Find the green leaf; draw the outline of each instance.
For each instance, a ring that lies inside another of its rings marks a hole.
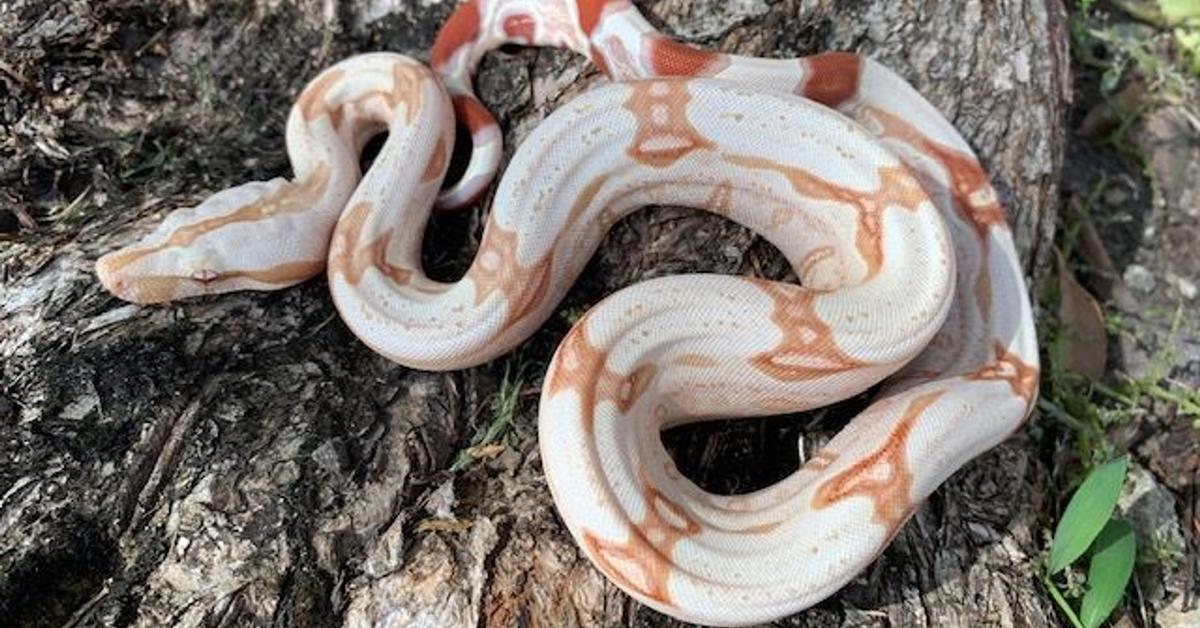
[[[1050,554],[1050,574],[1057,573],[1073,562],[1085,552],[1109,520],[1122,488],[1128,461],[1126,457],[1122,457],[1093,470],[1077,490],[1068,505],[1055,531]]]
[[[1103,73],[1101,78],[1100,89],[1103,94],[1111,94],[1115,91],[1119,84],[1124,70],[1124,65],[1118,63],[1107,68]]]
[[[1095,541],[1087,579],[1088,589],[1083,598],[1080,614],[1080,619],[1086,628],[1097,628],[1106,620],[1121,600],[1132,573],[1136,554],[1136,539],[1132,527],[1126,521],[1113,519],[1109,521]]]
[[[1174,35],[1180,51],[1187,62],[1188,69],[1195,75],[1200,76],[1200,28],[1192,28],[1190,29],[1181,27],[1174,30]]]
[[[1174,24],[1195,19],[1200,19],[1200,3],[1195,0],[1158,0],[1159,7],[1169,23]]]

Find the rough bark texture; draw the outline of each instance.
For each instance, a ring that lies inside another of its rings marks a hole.
[[[320,280],[275,294],[237,294],[151,309],[124,305],[105,294],[90,271],[92,260],[157,222],[166,211],[238,182],[288,174],[281,131],[291,97],[324,66],[355,52],[390,50],[423,57],[453,0],[322,2],[70,2],[13,0],[0,9],[0,224],[0,290],[0,624],[20,626],[366,626],[670,626],[674,623],[629,601],[590,567],[559,522],[540,472],[536,438],[536,393],[545,364],[574,314],[621,286],[655,275],[695,270],[780,276],[784,265],[772,249],[735,225],[685,209],[654,209],[634,215],[614,230],[557,317],[510,359],[461,373],[410,372],[370,353],[341,325]],[[697,44],[745,54],[787,57],[836,48],[868,52],[910,79],[975,145],[1007,201],[1030,270],[1043,268],[1053,227],[1069,80],[1062,9],[1056,0],[934,1],[661,0],[638,3],[656,24]],[[1044,626],[1058,621],[1031,576],[1045,526],[1039,497],[1047,472],[1026,437],[1020,435],[955,475],[911,521],[880,560],[836,597],[778,626]],[[798,465],[797,436],[816,443],[839,426],[837,412],[680,430],[665,437],[687,474],[716,491],[746,491],[784,476]],[[600,80],[589,63],[564,52],[524,50],[490,56],[479,78],[480,93],[504,123],[509,151],[554,107]],[[450,278],[470,260],[484,208],[434,221],[425,261],[434,274]],[[471,448],[491,428],[502,435],[489,446]],[[516,401],[511,416],[497,407],[498,396]]]

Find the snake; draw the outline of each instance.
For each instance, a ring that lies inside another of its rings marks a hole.
[[[408,368],[449,371],[484,364],[514,349],[548,319],[615,222],[646,205],[678,205],[708,211],[751,228],[787,258],[799,283],[712,274],[673,275],[643,281],[615,292],[584,313],[562,340],[547,367],[538,408],[539,451],[547,485],[563,522],[583,553],[607,579],[639,602],[682,620],[726,627],[768,621],[811,607],[846,585],[884,550],[921,503],[954,472],[1022,427],[1038,394],[1039,352],[1023,271],[1000,198],[971,148],[953,126],[903,78],[862,54],[830,52],[794,59],[751,58],[696,49],[658,32],[628,0],[470,0],[457,6],[437,36],[428,64],[383,51],[350,57],[323,71],[301,91],[286,120],[287,151],[295,176],[242,184],[172,213],[140,241],[99,258],[95,267],[103,287],[126,301],[148,304],[232,291],[280,289],[324,272],[340,318],[369,348]],[[560,47],[583,54],[613,81],[583,93],[549,114],[517,148],[498,182],[477,252],[460,280],[435,282],[421,268],[422,234],[434,207],[460,207],[479,198],[498,174],[503,152],[501,127],[473,92],[472,78],[484,54],[504,44]],[[681,474],[659,437],[669,427],[710,420],[786,414],[820,407],[872,390],[871,403],[787,478],[738,496],[713,494]],[[388,137],[365,175],[357,160],[368,140],[386,130]],[[467,147],[466,165],[456,181],[444,181],[457,143]]]

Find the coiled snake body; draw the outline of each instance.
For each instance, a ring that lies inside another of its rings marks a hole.
[[[281,288],[327,270],[331,292],[346,324],[370,347],[401,364],[421,369],[457,369],[486,362],[512,349],[548,318],[614,221],[648,203],[704,208],[755,229],[787,256],[803,285],[712,275],[671,276],[621,289],[586,314],[563,340],[545,378],[539,413],[539,437],[545,474],[563,520],[587,555],[609,579],[641,602],[682,619],[723,626],[755,623],[804,609],[836,591],[875,558],[921,501],[962,464],[1008,437],[1025,419],[1037,394],[1038,362],[1030,306],[1005,215],[985,173],[955,129],[902,79],[867,58],[835,52],[796,60],[763,60],[697,51],[657,33],[627,0],[472,0],[460,6],[440,34],[431,57],[436,72],[402,55],[376,53],[353,57],[321,73],[301,94],[289,117],[286,140],[296,179],[249,183],[218,193],[193,209],[178,210],[140,243],[101,258],[96,267],[104,286],[125,300],[147,303],[234,290]],[[517,150],[497,190],[478,253],[463,279],[447,284],[426,278],[419,264],[423,230],[432,205],[461,206],[484,190],[499,167],[500,129],[471,92],[470,75],[484,52],[505,43],[563,46],[587,55],[617,82],[591,91],[551,114]],[[711,495],[680,475],[658,438],[666,426],[715,418],[776,414],[811,409],[861,392],[888,377],[875,401],[793,475],[766,489],[740,496]],[[464,177],[441,190],[455,138],[455,115],[471,132],[472,152]],[[360,177],[357,157],[368,138],[384,129],[390,134],[370,171]]]

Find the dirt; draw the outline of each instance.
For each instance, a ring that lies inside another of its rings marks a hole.
[[[1200,272],[1200,128],[1200,81],[1186,75],[1182,89],[1166,85],[1160,75],[1128,70],[1107,97],[1101,84],[1110,64],[1075,63],[1076,97],[1069,120],[1072,128],[1062,180],[1065,209],[1063,246],[1080,250],[1083,236],[1071,231],[1079,226],[1069,208],[1082,208],[1099,233],[1113,265],[1109,270],[1085,254],[1077,259],[1076,269],[1104,304],[1110,320],[1110,357],[1104,383],[1115,386],[1132,379],[1160,381],[1167,390],[1196,391],[1200,386],[1200,298],[1197,294]],[[1197,485],[1200,481],[1200,422],[1177,404],[1159,399],[1147,402],[1111,432],[1118,445],[1132,452],[1136,463],[1148,470],[1140,480],[1153,486],[1162,503],[1153,516],[1142,514],[1141,529],[1156,531],[1140,538],[1142,544],[1170,548],[1170,557],[1146,560],[1139,581],[1142,587],[1138,621],[1154,620],[1161,626],[1191,626],[1200,616],[1197,607],[1200,521]],[[1169,33],[1135,20],[1109,3],[1100,3],[1089,23],[1092,27],[1125,29],[1138,34],[1153,60],[1170,67],[1177,54]],[[1095,132],[1096,113],[1113,106],[1124,109],[1125,116],[1112,116],[1104,130]]]

